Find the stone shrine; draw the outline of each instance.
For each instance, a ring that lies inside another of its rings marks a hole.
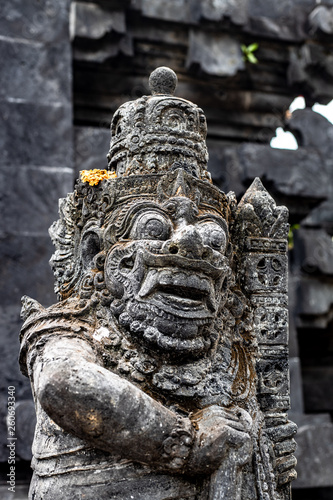
[[[29,297],[22,298],[21,371],[30,378],[38,415],[33,450],[33,475],[29,497],[35,500],[69,499],[160,500],[290,500],[290,481],[295,478],[295,425],[288,421],[289,393],[287,291],[287,261],[288,209],[278,206],[257,178],[238,204],[233,192],[226,194],[212,185],[207,169],[206,120],[203,111],[189,101],[173,96],[178,79],[173,71],[162,66],[150,75],[151,94],[122,105],[112,118],[109,170],[84,171],[73,192],[60,201],[60,218],[49,230],[56,250],[51,260],[59,302],[46,309]]]

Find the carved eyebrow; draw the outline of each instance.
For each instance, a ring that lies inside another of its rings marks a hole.
[[[123,238],[127,238],[132,228],[138,217],[147,211],[155,212],[163,216],[171,222],[170,218],[168,213],[158,205],[150,202],[148,205],[147,202],[143,205],[139,206],[138,205],[133,207],[131,209],[123,220],[121,226],[117,232],[117,236]]]
[[[223,218],[216,216],[218,215],[210,214],[205,214],[201,215],[196,218],[198,222],[202,222],[209,221],[214,222],[221,226],[221,227],[225,232],[227,236],[228,234],[228,227],[226,222]]]

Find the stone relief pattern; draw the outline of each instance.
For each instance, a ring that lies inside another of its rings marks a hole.
[[[258,343],[259,354],[256,364],[258,399],[265,418],[265,431],[275,458],[274,462],[276,469],[282,471],[284,463],[295,459],[290,453],[294,451],[291,442],[285,447],[280,446],[281,423],[288,424],[291,438],[293,424],[288,422],[286,413],[290,407],[289,389],[287,283],[287,256],[288,212],[285,207],[278,207],[262,185],[259,179],[255,180],[239,203],[235,226],[240,233],[239,246],[241,258],[238,263],[243,288],[251,303],[253,310],[253,327]],[[289,486],[286,482],[288,474],[281,472],[278,482],[277,498],[290,498]]]

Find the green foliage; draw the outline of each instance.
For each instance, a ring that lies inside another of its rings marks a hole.
[[[241,47],[242,52],[244,61],[248,62],[252,64],[257,64],[258,60],[254,53],[259,47],[259,44],[255,42],[247,46],[242,44]]]
[[[290,225],[288,237],[288,249],[291,250],[294,246],[294,231],[298,230],[300,228],[300,224],[294,224]]]

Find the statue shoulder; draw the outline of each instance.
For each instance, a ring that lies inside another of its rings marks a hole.
[[[91,343],[94,321],[94,308],[91,300],[80,300],[72,298],[62,301],[45,308],[37,301],[25,295],[22,299],[22,307],[21,316],[24,321],[21,329],[20,338],[21,347],[20,354],[20,364],[21,370],[24,375],[28,376],[27,361],[27,355],[33,349],[36,354],[49,339],[59,336],[66,336],[79,337]]]

